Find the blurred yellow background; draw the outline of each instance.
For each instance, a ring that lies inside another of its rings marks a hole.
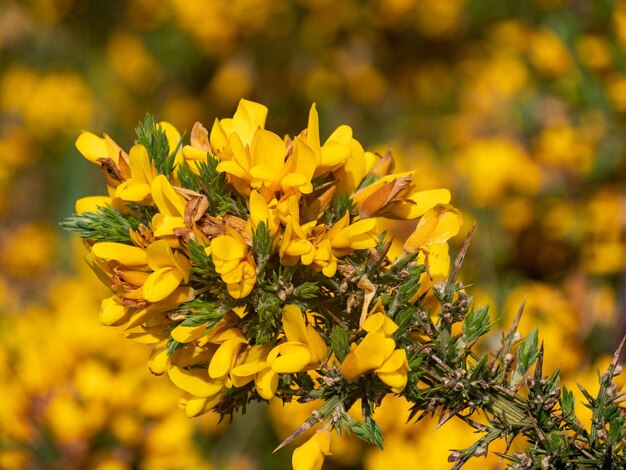
[[[182,0],[148,1],[2,0],[0,12],[0,469],[66,469],[289,468],[289,451],[271,455],[272,448],[311,412],[311,407],[254,406],[230,426],[218,425],[212,416],[189,420],[176,406],[177,394],[167,380],[152,376],[145,366],[147,351],[97,324],[101,288],[82,264],[79,243],[58,229],[58,222],[72,213],[75,198],[103,192],[101,177],[73,148],[80,131],[107,132],[126,149],[133,140],[135,127],[148,112],[188,133],[197,119],[209,127],[216,117],[230,116],[242,96],[266,104],[270,110],[268,127],[282,134],[303,129],[310,103],[317,103],[323,135],[345,122],[365,146],[382,152],[391,144],[399,167],[418,169],[422,189],[449,187],[469,226],[479,222],[462,276],[478,304],[490,303],[493,318],[505,326],[527,295],[522,333],[537,325],[546,344],[545,370],[561,367],[570,389],[576,381],[593,387],[595,371],[626,331],[626,1],[531,0],[519,3],[494,0]],[[470,444],[473,436],[465,425],[452,422],[433,435],[434,421],[406,425],[406,408],[390,399],[376,415],[385,431],[386,450],[365,449],[349,439],[334,445],[328,468],[398,469],[412,462],[426,468],[448,468],[447,451]],[[476,468],[499,467],[498,457],[472,462]]]

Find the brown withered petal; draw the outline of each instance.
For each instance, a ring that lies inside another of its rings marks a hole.
[[[148,228],[144,224],[140,224],[137,230],[130,230],[130,236],[131,240],[135,245],[140,247],[145,248],[153,242],[154,238],[152,234]]]
[[[175,186],[173,186],[173,188],[176,192],[176,193],[182,197],[187,201],[188,201],[195,197],[202,197],[204,196],[200,193],[186,188]]]
[[[405,176],[399,177],[383,185],[375,191],[363,201],[359,207],[359,214],[362,219],[373,217],[382,212],[389,204],[402,198],[412,182],[412,175],[410,174]]]
[[[144,300],[140,299],[141,300],[130,299],[124,298],[126,297],[121,297],[121,304],[125,306],[126,307],[135,308],[139,308],[139,309],[143,308],[148,305],[148,302]]]
[[[252,246],[252,240],[246,229],[247,222],[243,219],[229,214],[224,214],[224,220],[226,225],[230,227],[239,233],[242,237],[244,241],[248,246]]]
[[[391,146],[386,151],[384,155],[376,154],[382,158],[370,171],[367,175],[376,175],[380,177],[393,173],[395,166],[395,160],[391,151]]]
[[[131,176],[131,170],[129,165],[128,158],[123,151],[120,151],[118,160],[119,162],[118,166],[120,173],[122,176],[124,181],[130,178]]]
[[[106,179],[107,185],[116,188],[125,180],[119,168],[114,161],[110,158],[101,158],[97,160],[100,164]]]
[[[192,129],[190,136],[190,142],[192,147],[212,153],[209,141],[209,134],[207,129],[199,122],[195,122]]]
[[[369,306],[375,295],[377,287],[365,276],[363,276],[358,283],[358,287],[364,291],[364,296],[361,314],[359,322],[359,327],[361,327],[367,317],[369,310]]]
[[[192,229],[185,227],[177,227],[173,229],[174,236],[180,238],[183,244],[186,245],[192,240],[196,240],[196,236]]]
[[[210,239],[217,237],[226,233],[225,229],[226,225],[225,221],[207,214],[197,222],[197,226],[200,231]]]
[[[304,205],[304,211],[303,222],[317,220],[329,207],[336,190],[336,184],[329,185],[330,186],[314,192],[306,196],[303,201]]]
[[[190,225],[198,221],[205,214],[209,207],[208,199],[204,196],[195,196],[190,199],[185,208],[184,219],[185,224]]]

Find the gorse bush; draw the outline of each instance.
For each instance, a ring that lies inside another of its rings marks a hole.
[[[346,124],[339,127],[325,140],[321,139],[316,108],[311,107],[307,128],[294,137],[282,138],[265,128],[267,107],[243,99],[232,118],[216,120],[210,132],[198,122],[192,127],[189,146],[171,124],[148,117],[137,129],[135,145],[126,153],[109,137],[83,132],[75,143],[80,153],[103,169],[109,195],[81,198],[63,227],[82,235],[89,249],[87,261],[114,294],[101,302],[100,322],[121,329],[127,338],[152,346],[148,364],[154,374],[165,374],[184,392],[179,404],[190,418],[213,410],[223,417],[245,412],[250,401],[267,401],[276,397],[285,402],[319,400],[320,406],[278,448],[285,446],[312,427],[317,432],[294,452],[292,462],[295,469],[320,468],[330,449],[330,432],[350,435],[383,448],[383,435],[373,413],[387,395],[396,395],[409,402],[413,421],[435,413],[442,423],[453,417],[467,421],[480,435],[472,446],[451,452],[449,459],[457,469],[471,458],[487,455],[491,443],[501,438],[521,449],[502,454],[512,468],[623,468],[624,415],[619,405],[622,397],[613,379],[619,372],[618,353],[601,378],[598,396],[584,392],[594,417],[587,428],[576,417],[573,394],[560,386],[558,372],[543,374],[543,350],[536,329],[524,338],[516,331],[523,308],[494,353],[481,352],[476,343],[493,328],[487,307],[476,306],[457,278],[468,247],[470,234],[451,269],[447,241],[461,230],[463,220],[447,189],[421,190],[417,172],[395,173],[391,150],[382,155],[365,151]],[[392,236],[394,219],[415,221],[408,237]],[[362,411],[359,420],[347,412],[356,405]]]

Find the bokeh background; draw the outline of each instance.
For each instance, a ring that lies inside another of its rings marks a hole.
[[[341,123],[349,124],[365,147],[383,152],[391,144],[399,168],[419,170],[418,183],[422,189],[449,187],[469,226],[478,223],[462,278],[478,304],[490,303],[493,320],[504,328],[527,295],[527,310],[520,329],[525,333],[537,325],[546,348],[546,369],[560,367],[570,390],[577,381],[592,389],[597,370],[626,332],[626,1],[534,0],[507,3],[500,0],[123,0],[1,0],[0,5],[0,469],[289,469],[290,451],[271,454],[273,448],[309,415],[311,406],[254,406],[228,426],[211,416],[188,420],[176,405],[178,394],[165,378],[151,376],[146,366],[147,349],[98,324],[99,301],[104,290],[82,264],[80,243],[58,229],[58,222],[73,212],[74,199],[105,190],[100,174],[79,155],[73,144],[80,131],[106,132],[126,149],[133,142],[135,128],[147,111],[188,133],[196,119],[210,127],[215,118],[231,116],[241,96],[269,106],[268,129],[293,135],[305,127],[309,105],[317,102],[322,136]],[[451,422],[434,434],[435,420],[406,425],[406,406],[389,398],[377,415],[385,432],[386,451],[367,449],[350,439],[335,443],[327,468],[447,468],[447,450],[468,445],[474,437],[465,425]],[[497,456],[475,462],[475,468],[499,467]]]

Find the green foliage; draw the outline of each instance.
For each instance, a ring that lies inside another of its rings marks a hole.
[[[221,320],[225,313],[224,309],[215,301],[207,301],[197,298],[191,301],[181,304],[175,311],[186,316],[181,325],[187,326],[197,326],[205,324],[207,329],[211,329]]]
[[[187,245],[187,249],[189,253],[189,257],[192,263],[192,272],[197,282],[208,284],[212,283],[219,278],[210,256],[206,254],[205,247],[203,246],[195,240],[190,240]]]
[[[333,196],[329,209],[325,212],[323,216],[323,220],[325,224],[332,225],[343,217],[344,217],[346,213],[351,212],[354,206],[353,201],[347,193],[342,193],[342,194]]]
[[[518,384],[526,373],[535,362],[539,356],[538,343],[538,332],[536,328],[531,331],[531,332],[520,344],[517,351],[517,367],[511,379],[511,384],[514,386]]]
[[[218,160],[209,155],[206,162],[198,162],[199,178],[199,189],[206,195],[210,205],[208,212],[215,216],[221,216],[227,213],[247,219],[248,212],[245,202],[241,196],[232,192],[227,182],[225,174],[217,171]]]
[[[349,335],[347,331],[336,324],[332,329],[330,337],[332,350],[339,361],[343,361],[347,355],[350,348]]]
[[[200,191],[200,185],[198,176],[195,174],[187,163],[178,165],[177,177],[182,187],[196,191]]]
[[[484,306],[477,309],[472,309],[467,316],[463,325],[462,329],[465,340],[469,343],[476,341],[480,337],[487,333],[491,329],[490,320],[488,309],[488,306]]]
[[[137,137],[135,143],[143,145],[146,148],[150,161],[154,163],[158,173],[168,176],[172,173],[175,163],[175,158],[177,151],[180,146],[180,141],[176,149],[171,152],[168,140],[165,131],[156,122],[152,115],[146,114],[144,121],[135,129]]]
[[[114,209],[107,207],[97,208],[97,212],[85,212],[81,214],[75,214],[65,219],[60,225],[66,230],[77,233],[83,238],[100,242],[115,242],[119,243],[132,244],[130,237],[130,230],[137,230],[141,222],[131,214],[127,213],[122,213]]]

